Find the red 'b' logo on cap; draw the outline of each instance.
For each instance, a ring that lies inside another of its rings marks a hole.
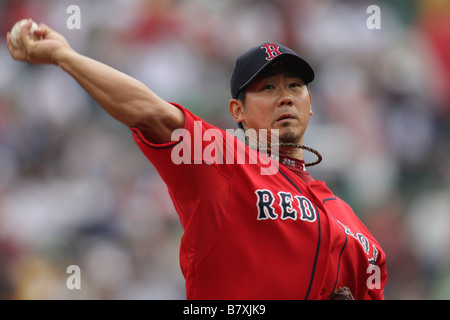
[[[269,61],[276,57],[276,56],[281,55],[279,48],[276,44],[264,44],[266,45],[262,45],[261,48],[265,49],[268,56],[267,55],[266,60],[270,60]]]

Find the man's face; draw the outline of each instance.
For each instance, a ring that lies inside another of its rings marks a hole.
[[[279,129],[279,141],[298,144],[303,142],[303,137],[307,127],[309,119],[312,114],[311,105],[311,96],[307,87],[303,82],[300,77],[282,68],[275,68],[254,79],[246,88],[245,104],[242,108],[241,113],[241,119],[245,129],[252,128],[257,130],[262,129],[266,129],[270,130]]]

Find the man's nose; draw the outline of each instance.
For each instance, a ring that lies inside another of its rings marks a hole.
[[[292,97],[287,91],[283,91],[281,94],[281,96],[279,102],[279,106],[281,107],[285,106],[289,106],[293,105],[294,101]]]

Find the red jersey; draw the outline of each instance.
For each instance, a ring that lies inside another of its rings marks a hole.
[[[185,113],[185,127],[176,140],[166,144],[154,144],[146,140],[138,129],[131,127],[136,143],[155,167],[166,184],[184,230],[180,248],[180,266],[186,281],[187,299],[328,299],[330,294],[339,287],[348,287],[356,299],[383,299],[383,292],[386,280],[385,255],[381,247],[348,205],[329,190],[324,182],[314,180],[304,169],[304,162],[295,159],[281,158],[278,162],[248,147],[229,133],[212,126],[182,107],[174,104]],[[262,169],[269,164],[277,166],[273,174],[261,174]],[[262,159],[256,162],[250,159]]]

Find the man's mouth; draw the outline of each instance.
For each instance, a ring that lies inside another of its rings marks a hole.
[[[279,121],[283,121],[297,118],[294,115],[290,114],[283,114],[279,116],[276,121],[278,122]]]

